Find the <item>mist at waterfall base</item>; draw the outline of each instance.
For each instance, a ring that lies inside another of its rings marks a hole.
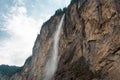
[[[60,33],[64,19],[65,14],[64,14],[61,19],[59,24],[58,24],[55,34],[54,32],[54,37],[53,48],[52,55],[50,59],[48,61],[45,69],[46,71],[45,77],[44,80],[54,80],[54,78],[53,78],[57,68],[58,61],[57,56],[58,58],[58,51],[59,43]]]

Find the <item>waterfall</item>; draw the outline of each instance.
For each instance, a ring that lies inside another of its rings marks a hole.
[[[56,31],[54,35],[53,49],[51,58],[49,60],[46,66],[46,72],[45,79],[43,80],[53,80],[53,78],[57,68],[58,61],[57,56],[58,58],[58,51],[59,43],[60,33],[63,22],[65,14],[64,14],[61,19],[59,24],[58,25],[56,29]]]

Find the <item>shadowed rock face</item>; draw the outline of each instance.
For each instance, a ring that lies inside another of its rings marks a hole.
[[[64,22],[62,28],[59,44],[58,68],[54,77],[55,80],[120,80],[120,75],[119,77],[120,71],[120,1],[118,0],[72,0],[71,3],[64,11],[60,10],[56,11],[56,14],[49,19],[48,21],[43,24],[41,31],[36,40],[33,49],[33,54],[31,58],[26,62],[21,73],[16,74],[11,77],[10,80],[42,80],[45,76],[46,71],[45,70],[45,66],[50,57],[51,57],[52,51],[54,33],[59,22],[63,14],[64,13],[65,13],[65,17]]]

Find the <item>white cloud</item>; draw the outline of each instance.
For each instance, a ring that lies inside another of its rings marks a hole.
[[[64,4],[64,7],[68,5],[70,2],[70,0],[48,0],[50,4],[51,1],[53,5],[54,3],[53,7],[54,5],[61,6],[61,8]]]
[[[14,2],[18,5],[23,5],[25,0],[14,0]]]
[[[17,15],[20,14],[21,15],[25,15],[27,12],[26,8],[22,6],[19,7],[15,6],[17,7],[12,7],[10,12]]]
[[[4,27],[7,32],[8,33],[12,36],[10,37],[12,38],[4,40],[0,45],[1,45],[0,48],[0,54],[1,52],[0,56],[3,56],[0,59],[0,64],[4,64],[17,65],[23,65],[24,62],[26,58],[30,55],[32,51],[32,47],[34,43],[36,37],[39,31],[43,21],[42,19],[38,20],[36,20],[33,18],[29,16],[27,16],[26,12],[27,12],[26,8],[23,6],[19,6],[21,7],[13,7],[11,8],[11,12],[8,16],[7,18],[6,16],[6,23],[3,25],[6,27]]]

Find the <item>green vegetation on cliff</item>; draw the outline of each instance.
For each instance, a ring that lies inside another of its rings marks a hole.
[[[2,76],[6,76],[10,77],[16,73],[20,72],[22,69],[22,67],[11,66],[5,65],[1,65],[0,68],[0,73]]]

